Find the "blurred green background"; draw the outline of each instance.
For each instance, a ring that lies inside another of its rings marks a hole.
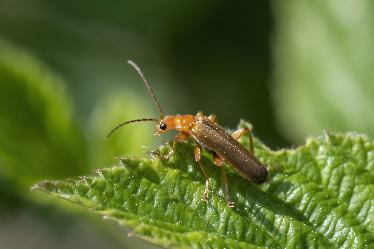
[[[75,205],[38,192],[30,192],[29,187],[41,180],[56,180],[88,174],[94,169],[119,164],[112,157],[123,155],[143,156],[143,152],[154,148],[166,139],[172,139],[175,133],[158,138],[153,136],[154,122],[137,123],[122,128],[106,141],[106,134],[119,123],[138,118],[158,118],[158,113],[152,99],[138,74],[126,61],[133,60],[142,70],[152,87],[166,115],[181,114],[196,114],[200,109],[207,115],[216,114],[221,125],[226,128],[235,129],[241,118],[253,123],[255,135],[274,150],[303,144],[307,134],[320,135],[324,129],[336,132],[354,131],[371,135],[374,131],[373,99],[374,89],[374,7],[371,1],[310,0],[306,1],[242,1],[231,3],[224,1],[157,2],[141,1],[53,1],[1,0],[0,19],[0,248],[131,248],[151,247],[148,243],[126,236],[131,231]]]

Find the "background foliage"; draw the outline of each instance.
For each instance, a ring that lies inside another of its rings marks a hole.
[[[113,156],[126,155],[142,155],[143,150],[150,150],[163,141],[152,136],[154,124],[139,124],[126,127],[109,141],[104,140],[107,132],[120,122],[136,118],[157,117],[157,112],[147,91],[136,72],[125,62],[130,58],[140,66],[151,84],[166,114],[194,114],[201,109],[206,114],[215,113],[223,127],[235,128],[240,118],[248,119],[254,126],[254,131],[263,142],[274,149],[302,143],[307,133],[319,135],[324,128],[333,131],[355,131],[369,134],[373,133],[373,60],[373,3],[369,1],[293,1],[252,3],[243,1],[234,5],[224,1],[182,2],[165,1],[156,3],[140,1],[110,1],[102,2],[1,0],[0,16],[0,211],[1,247],[43,248],[58,247],[123,248],[123,229],[70,204],[49,198],[41,193],[29,193],[28,187],[44,179],[65,179],[73,176],[87,174],[90,170],[114,164]]]

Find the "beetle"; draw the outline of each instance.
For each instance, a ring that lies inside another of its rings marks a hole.
[[[176,136],[173,143],[172,150],[166,155],[160,158],[165,159],[169,157],[176,151],[177,141],[186,140],[191,136],[197,144],[194,150],[195,159],[199,165],[206,179],[205,190],[203,197],[205,201],[208,199],[209,187],[209,178],[201,162],[201,149],[204,148],[212,152],[214,164],[221,167],[225,185],[226,199],[229,207],[234,207],[234,202],[232,202],[229,193],[228,182],[225,170],[225,162],[240,174],[240,175],[256,184],[260,184],[269,181],[268,171],[264,165],[254,156],[253,141],[251,132],[247,127],[237,130],[231,135],[218,125],[216,115],[204,116],[201,110],[195,115],[186,115],[164,116],[161,108],[152,89],[145,78],[139,67],[133,62],[129,60],[128,63],[132,65],[137,71],[143,80],[149,91],[159,111],[160,119],[152,119],[154,118],[132,120],[121,124],[116,127],[108,134],[107,139],[115,131],[122,126],[134,122],[149,121],[153,121],[157,123],[154,135],[160,136],[164,132],[174,129],[179,132]],[[248,132],[250,140],[250,151],[238,142],[238,139]]]

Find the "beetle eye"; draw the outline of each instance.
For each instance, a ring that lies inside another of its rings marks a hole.
[[[162,130],[166,130],[167,126],[165,123],[161,123],[160,126],[161,131]]]

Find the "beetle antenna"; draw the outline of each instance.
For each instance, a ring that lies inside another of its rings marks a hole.
[[[155,94],[154,94],[152,89],[148,83],[140,69],[133,61],[129,60],[127,62],[135,68],[143,80],[149,91],[154,100],[157,107],[159,111],[160,116],[160,120],[162,120],[163,119],[163,115],[162,110],[156,98]]]
[[[111,135],[112,133],[122,126],[127,124],[135,122],[148,121],[155,121],[157,123],[160,121],[156,119],[151,119],[151,118],[149,119],[142,119],[132,120],[121,124],[116,127],[107,135],[107,140]]]

